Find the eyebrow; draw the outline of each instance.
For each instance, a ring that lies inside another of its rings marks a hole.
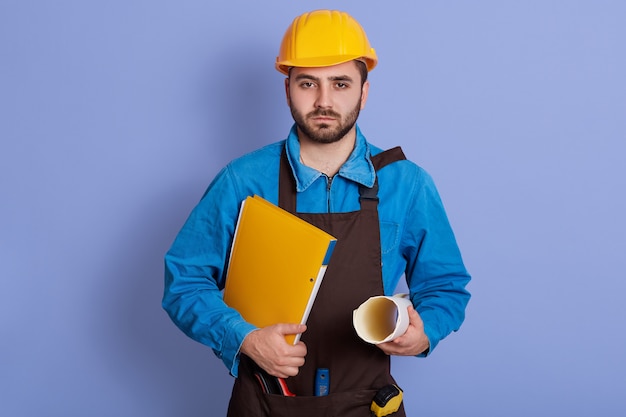
[[[317,82],[318,82],[322,79],[309,74],[303,73],[304,74],[300,74],[295,77],[296,81],[307,80],[311,80]],[[338,81],[353,82],[353,80],[350,76],[346,75],[338,75],[336,76],[331,76],[327,78],[330,81]]]

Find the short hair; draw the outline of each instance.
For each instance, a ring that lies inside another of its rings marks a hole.
[[[358,60],[354,60],[361,75],[361,86],[363,86],[367,80],[368,76],[368,71],[366,63],[362,60],[356,59]]]

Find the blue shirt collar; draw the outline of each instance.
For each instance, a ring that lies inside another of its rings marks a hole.
[[[354,149],[348,159],[341,167],[337,175],[368,187],[372,187],[375,181],[375,171],[371,159],[371,154],[370,147],[357,124],[356,129],[356,141]],[[296,188],[298,192],[304,191],[316,180],[324,174],[316,170],[303,164],[300,158],[300,146],[295,123],[292,127],[286,142],[287,157],[292,168],[296,183]]]

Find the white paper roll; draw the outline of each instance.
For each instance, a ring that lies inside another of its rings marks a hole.
[[[411,304],[408,294],[397,294],[393,296],[379,296],[371,297],[359,306],[353,313],[353,325],[358,335],[365,341],[369,343],[376,344],[388,342],[405,333],[409,323],[408,313],[407,309]]]

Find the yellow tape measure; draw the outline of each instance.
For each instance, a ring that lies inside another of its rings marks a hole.
[[[397,385],[394,384],[388,385],[380,389],[376,394],[372,402],[371,407],[372,414],[376,417],[383,417],[398,411],[402,402],[403,396],[403,391]]]

